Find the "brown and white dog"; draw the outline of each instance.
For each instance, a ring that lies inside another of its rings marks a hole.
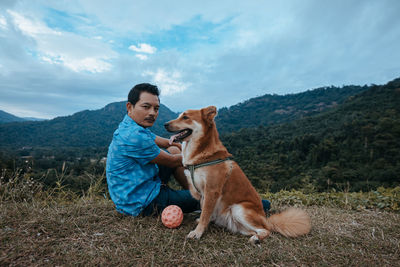
[[[202,211],[197,227],[188,234],[188,238],[200,238],[211,221],[232,231],[241,233],[245,235],[251,235],[250,242],[256,244],[270,235],[271,231],[276,231],[287,237],[294,237],[306,234],[311,230],[310,217],[303,210],[291,208],[279,214],[272,215],[268,219],[264,212],[261,199],[257,192],[236,162],[230,159],[231,155],[220,141],[214,120],[217,113],[216,107],[212,106],[197,110],[186,110],[177,119],[166,122],[165,127],[168,131],[178,133],[171,137],[170,141],[182,141],[182,147],[183,165],[191,170],[185,170],[191,194],[195,198],[200,201]]]

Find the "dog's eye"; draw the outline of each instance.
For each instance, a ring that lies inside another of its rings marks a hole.
[[[189,116],[188,118],[185,114],[185,116],[181,117],[185,120],[189,119]]]

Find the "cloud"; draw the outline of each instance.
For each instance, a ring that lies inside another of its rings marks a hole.
[[[147,60],[148,58],[148,56],[147,55],[139,54],[134,55],[141,60]]]
[[[140,53],[135,55],[136,57],[143,61],[148,59],[148,55],[144,55],[147,54],[154,54],[157,50],[157,48],[145,43],[141,43],[137,46],[133,45],[129,46],[130,51],[131,50]]]
[[[59,35],[62,33],[55,31],[49,28],[39,21],[35,20],[31,20],[16,12],[9,10],[6,11],[12,16],[15,25],[25,34],[33,37],[37,37],[42,34],[46,34]]]
[[[88,71],[94,73],[109,71],[112,67],[113,66],[109,63],[100,58],[95,58],[87,57],[89,58],[78,59],[74,59],[70,58],[66,59],[60,58],[64,65],[72,70],[77,72],[84,71]],[[58,63],[57,57],[58,58],[56,55],[56,60],[52,62]]]
[[[150,77],[152,83],[156,84],[160,89],[161,93],[161,95],[166,96],[167,96],[182,92],[186,90],[190,84],[185,82],[181,81],[182,77],[182,74],[178,71],[176,71],[168,72],[163,69],[156,69],[158,70],[154,72],[152,71],[147,71],[143,72],[142,76],[149,77]]]
[[[107,44],[103,43],[101,38],[90,38],[78,35],[73,33],[56,31],[48,27],[43,23],[34,19],[31,19],[16,12],[8,10],[8,12],[11,16],[16,27],[24,34],[33,38],[36,43],[36,47],[30,47],[31,54],[45,62],[53,64],[59,64],[76,72],[86,71],[92,73],[105,72],[112,69],[112,65],[109,61],[116,57],[116,53],[109,48]]]
[[[397,13],[400,8],[400,0],[377,0],[322,2],[318,0],[290,1],[244,1],[233,4],[227,0],[216,1],[206,0],[200,2],[173,0],[167,2],[118,0],[114,2],[104,0],[94,1],[77,0],[65,1],[28,0],[8,1],[2,0],[0,6],[0,107],[21,116],[40,115],[47,118],[70,114],[85,109],[97,109],[111,102],[125,99],[130,88],[138,82],[151,82],[158,85],[162,92],[162,102],[175,111],[202,107],[213,104],[220,107],[233,105],[250,98],[268,93],[288,94],[321,86],[353,84],[383,83],[400,75],[400,51],[397,47],[400,40],[400,18]]]
[[[130,50],[140,53],[154,54],[157,50],[157,48],[145,43],[140,43],[139,46],[132,45],[130,46],[129,47]]]
[[[4,29],[3,30],[7,28],[7,22],[5,17],[1,15],[0,16],[0,28]]]

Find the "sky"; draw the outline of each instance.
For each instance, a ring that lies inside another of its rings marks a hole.
[[[161,92],[160,101],[175,112],[215,105],[219,108],[232,106],[251,98],[267,94],[277,94],[282,95],[302,92],[310,89],[327,86],[383,84],[400,76],[400,0],[281,0],[211,1],[173,0],[165,1],[143,0],[0,0],[0,110],[22,117],[51,118],[70,115],[83,110],[97,110],[112,102],[126,101],[129,90],[136,84],[146,82],[157,85]]]

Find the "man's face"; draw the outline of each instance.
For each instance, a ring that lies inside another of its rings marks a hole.
[[[152,126],[157,118],[160,105],[158,96],[145,92],[141,92],[139,100],[134,106],[128,101],[127,106],[128,115],[138,124],[145,128]]]

